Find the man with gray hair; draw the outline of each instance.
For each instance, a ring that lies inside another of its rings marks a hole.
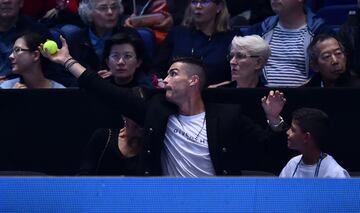
[[[248,88],[263,87],[263,84],[260,79],[260,75],[262,70],[271,54],[271,50],[270,47],[264,39],[257,35],[251,35],[247,36],[235,36],[232,41],[230,48],[230,54],[228,55],[228,59],[230,63],[231,71],[231,75],[232,81],[226,81],[219,84],[209,86],[209,88],[222,87],[230,87],[235,86],[238,88]]]

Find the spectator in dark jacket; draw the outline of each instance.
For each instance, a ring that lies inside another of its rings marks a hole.
[[[98,71],[106,69],[106,65],[103,56],[103,52],[105,41],[111,37],[114,33],[123,32],[133,34],[139,36],[135,29],[129,28],[125,28],[119,25],[119,15],[124,11],[120,0],[111,0],[109,5],[107,0],[83,0],[79,6],[79,12],[80,16],[87,27],[81,30],[76,32],[68,39],[70,51],[73,57],[77,60],[93,70]],[[67,86],[77,86],[76,78],[67,73],[65,73],[61,82],[62,83]],[[60,74],[65,72],[59,72]]]
[[[347,60],[344,48],[343,46],[335,36],[323,34],[316,37],[314,39],[310,44],[308,49],[310,60],[310,67],[317,73],[303,86],[310,87],[360,87],[360,82],[358,78],[353,77],[346,67]]]

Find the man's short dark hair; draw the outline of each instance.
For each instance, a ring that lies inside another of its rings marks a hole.
[[[312,136],[314,139],[317,146],[320,150],[323,150],[325,144],[329,137],[330,129],[330,124],[328,115],[324,112],[318,109],[312,108],[301,108],[294,111],[292,117],[293,121],[297,122],[297,124],[303,132],[309,132]]]
[[[171,65],[172,64],[179,62],[196,66],[199,69],[193,69],[188,71],[191,72],[190,75],[196,75],[199,77],[200,85],[201,90],[205,88],[207,84],[206,72],[206,68],[202,60],[198,58],[194,57],[176,57],[171,61]]]
[[[336,35],[332,34],[320,34],[314,37],[314,38],[309,45],[307,50],[309,57],[310,64],[311,63],[317,63],[318,58],[319,56],[316,46],[319,42],[322,42],[329,39],[335,39],[338,43],[341,50],[342,51],[345,53],[345,49],[343,45],[340,41],[342,41]]]

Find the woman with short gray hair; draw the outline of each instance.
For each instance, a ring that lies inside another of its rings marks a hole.
[[[230,54],[228,55],[228,59],[230,63],[231,71],[231,81],[226,81],[219,84],[209,86],[209,88],[224,87],[249,88],[264,87],[260,79],[261,72],[271,54],[271,49],[267,42],[258,35],[250,35],[248,36],[235,36],[231,43],[230,50]]]

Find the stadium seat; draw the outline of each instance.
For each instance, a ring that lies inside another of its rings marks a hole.
[[[143,27],[139,28],[136,28],[136,29],[140,35],[143,40],[147,51],[149,55],[149,57],[153,56],[155,54],[156,46],[155,36],[151,29]]]
[[[319,9],[317,13],[317,16],[324,19],[329,25],[341,25],[346,21],[349,11],[355,10],[358,8],[356,4],[351,4],[347,5],[339,5],[327,6]]]

